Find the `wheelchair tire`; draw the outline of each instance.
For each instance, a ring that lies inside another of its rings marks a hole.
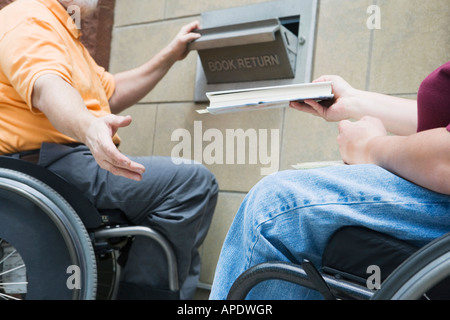
[[[450,275],[450,234],[437,239],[421,249],[402,264],[389,276],[372,298],[375,300],[417,300],[421,298],[438,285],[449,279]]]
[[[27,282],[26,293],[21,296],[28,300],[88,300],[96,298],[97,278],[96,260],[90,237],[79,217],[69,204],[55,191],[40,181],[32,177],[19,172],[7,169],[0,169],[0,238],[18,251],[25,265]],[[3,278],[0,274],[0,285]]]

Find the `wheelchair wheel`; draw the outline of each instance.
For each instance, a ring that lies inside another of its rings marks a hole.
[[[428,294],[442,285],[444,286],[448,297],[448,286],[450,274],[450,233],[430,243],[420,250],[396,269],[386,280],[382,285],[381,289],[372,297],[376,300],[416,300],[424,298],[426,299]],[[437,299],[442,299],[438,296]]]
[[[7,169],[0,169],[0,299],[58,300],[65,299],[95,299],[97,282],[96,260],[91,240],[83,224],[71,206],[56,192],[40,181],[19,172]]]

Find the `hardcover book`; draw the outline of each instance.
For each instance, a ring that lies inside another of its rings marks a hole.
[[[248,89],[212,92],[205,93],[210,101],[210,106],[202,110],[196,110],[201,114],[213,114],[213,115],[245,111],[275,108],[286,107],[290,101],[295,101],[314,100],[319,101],[332,99],[334,96],[332,92],[332,87],[331,82],[317,82],[319,83],[296,84],[292,85],[276,86]]]

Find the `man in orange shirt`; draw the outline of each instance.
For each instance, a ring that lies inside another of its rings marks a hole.
[[[116,132],[121,128],[130,125],[132,118],[114,115],[139,102],[158,83],[176,62],[184,59],[188,53],[187,44],[200,36],[192,31],[200,27],[196,21],[183,27],[173,41],[158,54],[142,66],[132,70],[113,75],[97,65],[80,41],[80,33],[67,11],[68,6],[77,5],[83,14],[88,14],[96,8],[97,0],[17,0],[0,11],[0,154],[20,154],[29,150],[39,155],[38,163],[57,173],[82,190],[89,199],[100,209],[121,209],[133,223],[151,226],[162,231],[174,246],[179,263],[181,298],[190,298],[195,289],[199,271],[198,249],[208,230],[217,199],[217,184],[213,175],[201,165],[175,165],[169,158],[155,157],[142,157],[137,159],[123,155],[116,146],[121,142]],[[165,257],[144,239],[136,238],[130,250],[124,271],[119,296],[123,298],[160,298],[165,289]]]

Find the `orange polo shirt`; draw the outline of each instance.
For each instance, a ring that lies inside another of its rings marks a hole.
[[[94,115],[100,117],[111,113],[108,101],[115,89],[114,77],[103,68],[97,65],[80,41],[81,32],[76,27],[66,10],[57,0],[17,0],[0,11],[0,154],[6,154],[29,150],[39,149],[42,142],[65,143],[71,143],[76,141],[57,131],[43,113],[33,107],[31,98],[35,81],[44,74],[56,74],[73,86],[80,94],[84,100],[87,107]],[[114,141],[118,143],[118,136]]]

